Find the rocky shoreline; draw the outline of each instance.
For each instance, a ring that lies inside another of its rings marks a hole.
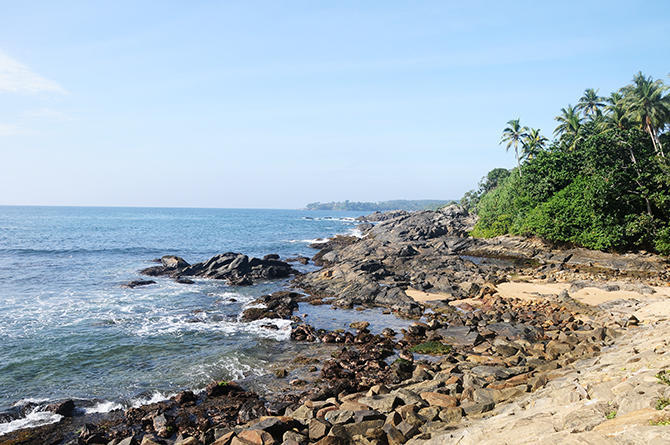
[[[574,287],[603,289],[608,293],[630,288],[631,295],[653,294],[670,281],[670,267],[665,259],[645,253],[622,255],[549,245],[540,241],[507,236],[485,241],[467,237],[475,219],[454,205],[440,211],[375,213],[361,219],[362,238],[340,236],[313,246],[319,250],[312,260],[320,269],[302,274],[273,254],[260,259],[229,252],[193,266],[177,256],[163,256],[161,264],[141,271],[148,276],[169,276],[187,285],[191,277],[222,279],[233,285],[248,285],[254,281],[294,276],[292,289],[263,296],[241,316],[243,320],[292,319],[291,340],[305,345],[305,352],[288,363],[278,364],[274,376],[279,381],[290,379],[288,369],[305,368],[299,378],[292,377],[282,389],[259,395],[233,382],[213,382],[201,393],[181,392],[170,400],[102,415],[78,415],[70,401],[51,407],[64,417],[57,423],[0,436],[1,444],[182,444],[349,444],[451,443],[453,432],[477,423],[541,389],[576,363],[595,358],[645,322],[631,311],[617,311],[606,305],[591,305],[572,297]],[[300,302],[331,305],[335,308],[380,307],[416,321],[397,334],[390,329],[372,335],[365,320],[333,331],[314,328],[294,313]],[[549,284],[570,283],[570,290],[516,298],[500,295],[503,284],[518,281]],[[650,406],[670,394],[649,398]],[[668,355],[665,342],[660,354]]]

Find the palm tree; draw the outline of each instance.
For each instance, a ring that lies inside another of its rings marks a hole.
[[[521,127],[518,118],[507,122],[507,127],[503,131],[501,140],[499,144],[506,142],[506,151],[508,151],[512,145],[514,147],[520,178],[521,176],[521,167],[518,146],[526,136],[527,127]]]
[[[592,117],[592,118],[600,116],[602,114],[601,110],[605,105],[602,97],[598,96],[597,91],[591,88],[585,90],[583,96],[579,100],[578,104],[575,108],[583,113],[585,117]]]
[[[613,92],[606,100],[608,104],[606,105],[604,114],[600,123],[600,127],[604,133],[605,132],[615,129],[621,130],[629,127],[628,112],[621,93],[617,92]]]
[[[526,136],[522,141],[523,145],[523,152],[522,156],[528,159],[532,159],[545,149],[548,139],[540,134],[540,129],[530,129]]]
[[[574,149],[578,140],[579,131],[583,120],[580,116],[580,114],[576,107],[569,105],[567,107],[561,109],[561,114],[554,119],[559,122],[559,124],[554,131],[554,135],[558,136],[562,139],[565,137],[571,139],[570,151]]]
[[[623,88],[624,98],[629,117],[634,122],[640,125],[643,130],[648,133],[652,140],[653,145],[657,155],[664,157],[663,149],[659,137],[659,131],[663,129],[670,119],[670,97],[664,94],[667,88],[660,79],[655,81],[650,77],[646,77],[640,72],[633,77],[633,84]]]

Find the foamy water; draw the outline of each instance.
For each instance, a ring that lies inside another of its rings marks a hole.
[[[351,231],[356,224],[353,213],[254,210],[0,207],[0,339],[0,412],[12,412],[17,401],[33,398],[36,405],[22,416],[0,424],[0,435],[19,428],[58,421],[58,417],[43,410],[47,402],[75,397],[78,408],[90,413],[104,412],[163,399],[183,389],[199,390],[215,379],[242,379],[265,374],[273,356],[289,349],[290,322],[283,320],[259,320],[245,324],[239,314],[258,296],[283,288],[288,281],[258,283],[240,289],[215,280],[198,280],[192,285],[183,285],[166,278],[153,278],[157,284],[131,289],[121,287],[122,283],[141,278],[137,271],[152,264],[149,260],[167,254],[178,254],[190,262],[203,261],[220,252],[237,251],[256,256],[277,253],[284,257],[315,254],[308,246],[311,241]],[[311,323],[332,323],[326,312],[316,309],[309,314]],[[308,271],[314,266],[295,265]]]

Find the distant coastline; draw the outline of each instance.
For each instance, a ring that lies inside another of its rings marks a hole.
[[[416,210],[434,210],[445,205],[456,202],[453,200],[395,200],[372,202],[358,202],[346,200],[346,201],[329,202],[327,203],[315,202],[307,204],[305,210],[326,210],[349,211],[364,211],[369,212],[378,211],[401,210],[413,211]]]

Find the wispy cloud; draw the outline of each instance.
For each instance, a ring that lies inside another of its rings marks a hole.
[[[66,93],[65,89],[57,83],[42,76],[32,71],[30,68],[16,60],[0,50],[0,92],[21,93],[39,93],[43,92],[60,93]]]

